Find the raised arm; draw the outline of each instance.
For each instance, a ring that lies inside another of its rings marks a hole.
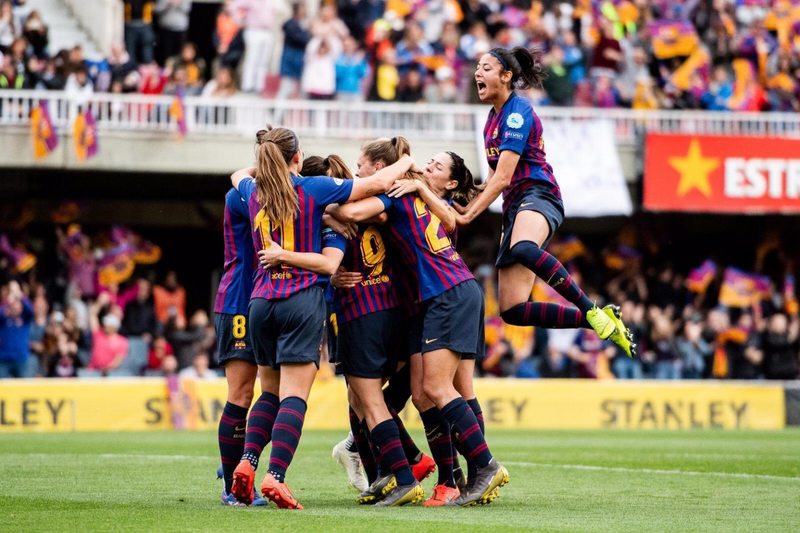
[[[379,215],[385,211],[385,205],[381,199],[374,197],[369,197],[358,201],[341,205],[332,205],[327,208],[326,212],[342,222],[359,222],[368,220]],[[355,181],[361,181],[361,179]]]
[[[251,177],[255,175],[256,169],[253,167],[248,167],[235,171],[231,176],[231,180],[233,187],[239,190],[239,185],[242,180],[248,177]]]
[[[391,188],[395,181],[401,177],[413,167],[414,159],[407,155],[403,155],[398,161],[378,171],[371,176],[354,180],[352,191],[350,196],[347,202],[352,202],[387,192]]]
[[[439,218],[446,231],[451,232],[456,229],[456,213],[454,209],[432,191],[428,187],[423,180],[399,180],[394,185],[387,195],[393,198],[400,197],[407,194],[416,192],[427,205],[430,210],[431,214]]]
[[[281,265],[285,265],[310,271],[323,275],[330,276],[335,274],[343,258],[344,253],[340,249],[332,247],[326,247],[322,249],[322,253],[300,252],[293,252],[282,249],[277,243],[273,243],[270,247],[259,251],[258,254],[260,264],[264,267],[276,267]]]
[[[456,216],[457,223],[460,225],[466,225],[470,223],[491,205],[510,184],[519,159],[521,155],[509,150],[504,150],[501,154],[495,172],[490,177],[485,188],[469,205],[465,213]]]

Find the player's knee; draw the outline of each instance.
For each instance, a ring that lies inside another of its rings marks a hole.
[[[522,240],[513,245],[510,250],[511,255],[514,260],[519,263],[525,263],[531,260],[537,260],[542,252],[541,248],[537,244],[532,241],[526,240]]]
[[[427,379],[423,381],[423,391],[432,404],[439,405],[451,394],[448,389],[453,387],[447,387],[438,379]]]
[[[525,325],[524,317],[525,305],[526,304],[522,303],[514,306],[501,312],[500,315],[504,322],[514,325]]]
[[[228,396],[228,402],[241,406],[245,406],[249,407],[252,403],[254,394],[253,390],[253,386],[252,382],[249,386],[242,384],[233,387],[229,387]]]

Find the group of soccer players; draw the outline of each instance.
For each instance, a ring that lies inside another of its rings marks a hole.
[[[402,137],[372,141],[362,146],[355,180],[339,156],[305,158],[299,138],[285,127],[257,132],[255,166],[234,172],[224,208],[225,266],[215,306],[220,359],[226,370],[228,397],[219,426],[218,437],[225,485],[221,500],[228,505],[264,505],[268,499],[280,508],[303,509],[286,484],[286,474],[301,438],[306,402],[320,362],[320,348],[330,307],[336,316],[328,328],[337,332],[330,349],[347,381],[353,448],[366,474],[359,503],[393,507],[424,500],[420,481],[438,468],[438,481],[425,506],[486,504],[493,501],[510,478],[507,471],[493,456],[486,441],[480,407],[472,387],[475,359],[483,354],[483,292],[455,248],[457,227],[469,223],[503,193],[503,231],[497,263],[501,315],[508,323],[553,328],[590,327],[632,355],[636,349],[615,305],[598,308],[580,289],[560,262],[544,249],[564,217],[559,188],[545,157],[541,123],[527,100],[515,95],[514,88],[540,84],[542,68],[537,54],[523,48],[495,49],[481,57],[474,74],[481,100],[492,105],[484,132],[490,176],[485,189],[478,190],[462,158],[453,152],[438,153],[421,169],[414,162],[408,142]],[[397,416],[410,399],[421,415],[432,458],[421,452]],[[529,302],[536,275],[548,283],[574,306]],[[271,442],[269,464],[257,494],[254,475],[265,446]],[[258,375],[262,393],[252,405],[254,384]],[[467,474],[459,468],[458,454],[466,460]]]

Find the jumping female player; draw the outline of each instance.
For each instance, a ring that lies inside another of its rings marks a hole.
[[[261,493],[281,508],[302,509],[285,482],[285,473],[292,460],[301,435],[306,408],[306,401],[319,364],[319,348],[325,320],[325,308],[322,285],[328,280],[309,270],[287,267],[256,270],[249,311],[250,333],[264,393],[281,403],[256,401],[248,417],[248,438],[251,425],[262,440],[262,449],[271,436],[272,444],[268,471],[261,485]],[[232,184],[248,202],[254,249],[268,248],[273,241],[289,252],[321,252],[322,216],[327,205],[361,199],[385,191],[414,164],[410,157],[405,157],[384,172],[359,182],[325,177],[299,177],[303,156],[298,138],[290,129],[277,128],[257,132],[256,167],[239,170],[231,176]],[[258,456],[246,450],[234,473],[232,493],[245,504],[251,498]]]
[[[610,305],[600,309],[581,290],[561,263],[544,249],[563,220],[564,212],[559,186],[545,157],[542,124],[529,102],[515,93],[514,89],[541,85],[543,72],[539,54],[518,46],[511,51],[497,47],[480,58],[475,75],[480,101],[492,104],[484,130],[486,156],[491,170],[486,187],[457,219],[460,225],[469,224],[503,193],[503,230],[497,261],[499,302],[502,318],[509,324],[550,328],[593,328],[602,339],[610,339],[622,348],[629,357],[636,353],[631,334],[622,321],[618,307]],[[575,307],[528,301],[537,275]]]
[[[483,294],[463,260],[455,250],[439,218],[432,214],[426,201],[418,194],[409,194],[398,199],[383,195],[377,198],[370,198],[333,209],[333,214],[341,220],[352,222],[367,220],[383,212],[389,214],[389,238],[399,251],[404,270],[413,276],[417,291],[416,298],[421,304],[421,347],[423,366],[423,392],[434,404],[449,425],[454,427],[469,462],[474,464],[475,474],[463,493],[452,503],[466,506],[489,502],[495,495],[495,489],[509,481],[508,472],[492,457],[473,411],[453,385],[462,355],[473,356],[483,350]]]

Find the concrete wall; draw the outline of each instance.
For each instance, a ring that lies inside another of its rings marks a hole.
[[[226,174],[253,162],[253,146],[251,137],[191,134],[181,141],[173,133],[115,132],[99,131],[99,155],[86,162],[78,161],[74,153],[71,134],[62,133],[56,150],[43,160],[35,160],[32,152],[30,130],[26,127],[0,127],[0,168],[45,168],[77,170],[122,170],[138,172],[170,172],[200,174]],[[424,162],[437,152],[448,150],[455,151],[464,157],[466,164],[477,173],[479,153],[474,142],[444,142],[418,141],[410,137],[417,161]],[[361,142],[326,138],[307,137],[301,138],[306,155],[340,154],[354,169]],[[631,183],[636,177],[635,148],[631,145],[617,145],[626,179]]]

